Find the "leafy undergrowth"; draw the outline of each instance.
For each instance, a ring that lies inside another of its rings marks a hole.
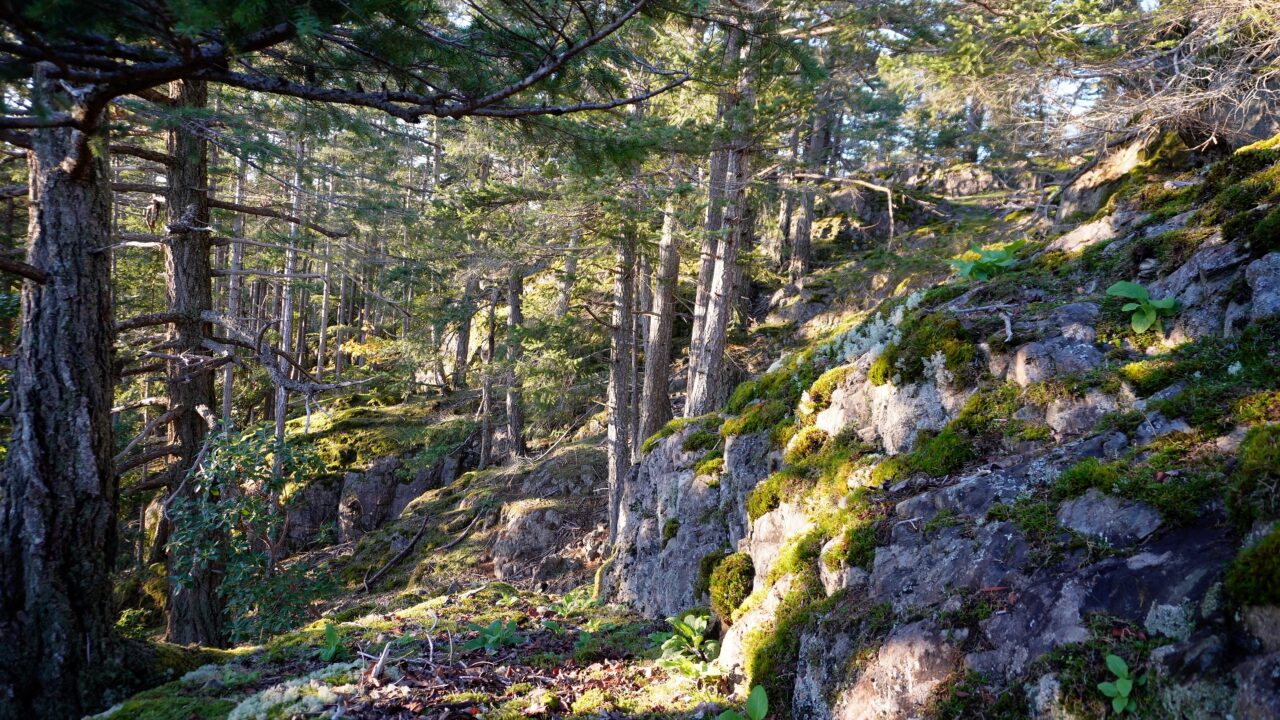
[[[648,635],[661,628],[615,607],[594,603],[584,591],[558,597],[525,591],[497,582],[425,599],[410,592],[385,602],[398,610],[360,615],[357,608],[319,621],[260,646],[238,650],[233,661],[201,667],[178,680],[145,692],[98,717],[116,720],[214,720],[329,715],[351,718],[461,718],[588,717],[667,718],[688,717],[699,708],[728,705],[721,685],[709,680],[699,685],[654,663],[660,652]]]

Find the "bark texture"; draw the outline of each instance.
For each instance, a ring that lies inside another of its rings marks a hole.
[[[116,550],[117,485],[111,466],[113,329],[109,259],[111,204],[107,158],[90,150],[90,138],[76,129],[55,128],[32,131],[32,148],[28,155],[31,204],[27,261],[50,275],[47,284],[25,283],[22,293],[21,335],[12,380],[14,423],[0,482],[0,718],[73,718],[98,709],[119,665],[113,626],[110,569]],[[55,85],[46,84],[43,92],[60,95]]]
[[[634,239],[629,232],[624,232],[616,251],[617,266],[615,271],[614,304],[611,322],[611,340],[607,397],[607,472],[610,501],[609,514],[609,543],[616,537],[618,509],[623,483],[631,464],[631,449],[629,433],[630,405],[632,401],[632,329],[635,252]]]
[[[653,303],[653,314],[646,345],[642,399],[643,407],[640,432],[637,441],[650,437],[672,418],[672,407],[670,393],[671,344],[675,313],[675,293],[679,271],[679,249],[675,232],[675,204],[669,200],[665,209],[662,234],[659,244],[658,268]]]
[[[507,420],[512,452],[515,457],[524,457],[527,453],[524,435],[525,418],[522,385],[518,367],[523,355],[522,338],[524,321],[523,308],[524,276],[518,267],[509,274],[507,298],[509,306],[507,348],[509,369],[506,396]]]
[[[212,310],[212,270],[210,261],[207,145],[203,138],[184,122],[167,131],[167,149],[171,159],[166,197],[169,233],[164,247],[168,311],[190,318],[172,323],[168,340],[175,358],[166,361],[166,387],[171,409],[179,413],[169,426],[168,443],[180,447],[175,463],[169,469],[172,479],[179,480],[193,469],[210,428],[208,422],[215,404],[213,374],[199,367],[210,359],[202,341],[211,335],[210,325],[198,319],[202,313]],[[188,576],[170,584],[166,638],[175,644],[224,645],[217,568],[198,565]],[[203,108],[207,101],[207,87],[202,81],[179,81],[171,84],[170,95],[180,107]]]

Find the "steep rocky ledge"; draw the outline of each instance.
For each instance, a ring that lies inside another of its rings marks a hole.
[[[1274,237],[1241,227],[1232,217],[1269,212],[1266,203],[1242,207],[1227,183],[1249,184],[1259,147],[1247,148],[1204,175],[1115,198],[1100,218],[1026,249],[1019,269],[983,284],[917,282],[739,387],[724,413],[672,423],[655,438],[623,489],[615,559],[605,580],[613,597],[654,618],[710,604],[725,628],[720,665],[743,685],[764,683],[772,700],[798,718],[956,717],[983,706],[986,717],[1095,718],[1109,711],[1095,685],[1108,677],[1104,657],[1114,653],[1149,680],[1135,696],[1145,717],[1280,717],[1280,643],[1273,589],[1256,587],[1276,578],[1275,483],[1280,474],[1280,408],[1280,257]],[[1134,333],[1118,300],[1103,293],[1117,279],[1143,282],[1155,298],[1177,298],[1180,308],[1160,332]],[[815,293],[779,293],[774,302],[817,304]],[[907,238],[929,253],[946,239]],[[794,320],[831,319],[816,305]]]

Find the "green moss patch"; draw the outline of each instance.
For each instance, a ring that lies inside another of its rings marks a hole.
[[[1228,495],[1228,507],[1232,520],[1242,529],[1246,529],[1259,520],[1268,520],[1280,517],[1280,425],[1266,425],[1251,428],[1239,448],[1239,461],[1232,475],[1232,481]]]
[[[719,617],[727,621],[731,619],[734,612],[751,593],[755,570],[750,554],[740,552],[723,557],[715,562],[709,576],[708,591],[712,608]]]
[[[958,320],[936,313],[919,316],[911,316],[901,325],[901,341],[887,346],[870,368],[869,378],[874,385],[889,383],[908,384],[923,379],[926,361],[939,355],[943,358],[943,365],[961,387],[971,383],[977,376],[975,340],[970,333]]]
[[[1280,605],[1280,528],[1275,528],[1258,543],[1240,553],[1229,569],[1226,578],[1226,588],[1230,599],[1238,606],[1259,605]]]

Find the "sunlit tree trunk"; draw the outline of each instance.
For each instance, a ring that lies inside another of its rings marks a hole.
[[[641,400],[643,407],[640,432],[636,444],[653,435],[673,416],[669,387],[670,383],[671,346],[675,313],[675,293],[679,272],[679,249],[676,234],[675,201],[668,199],[665,207],[662,233],[659,245],[658,267],[653,307],[653,316],[646,344],[643,389]]]
[[[626,229],[619,240],[616,252],[616,264],[613,294],[614,302],[611,323],[610,359],[607,392],[607,473],[609,493],[609,538],[611,544],[616,536],[619,504],[624,480],[630,468],[631,458],[629,430],[630,404],[632,400],[631,375],[633,298],[635,262],[635,241],[630,229]]]
[[[509,273],[507,296],[509,309],[508,320],[507,353],[509,366],[506,399],[508,426],[513,456],[522,457],[527,454],[524,436],[524,403],[521,379],[518,366],[522,359],[523,311],[524,278],[520,269],[516,268]]]

